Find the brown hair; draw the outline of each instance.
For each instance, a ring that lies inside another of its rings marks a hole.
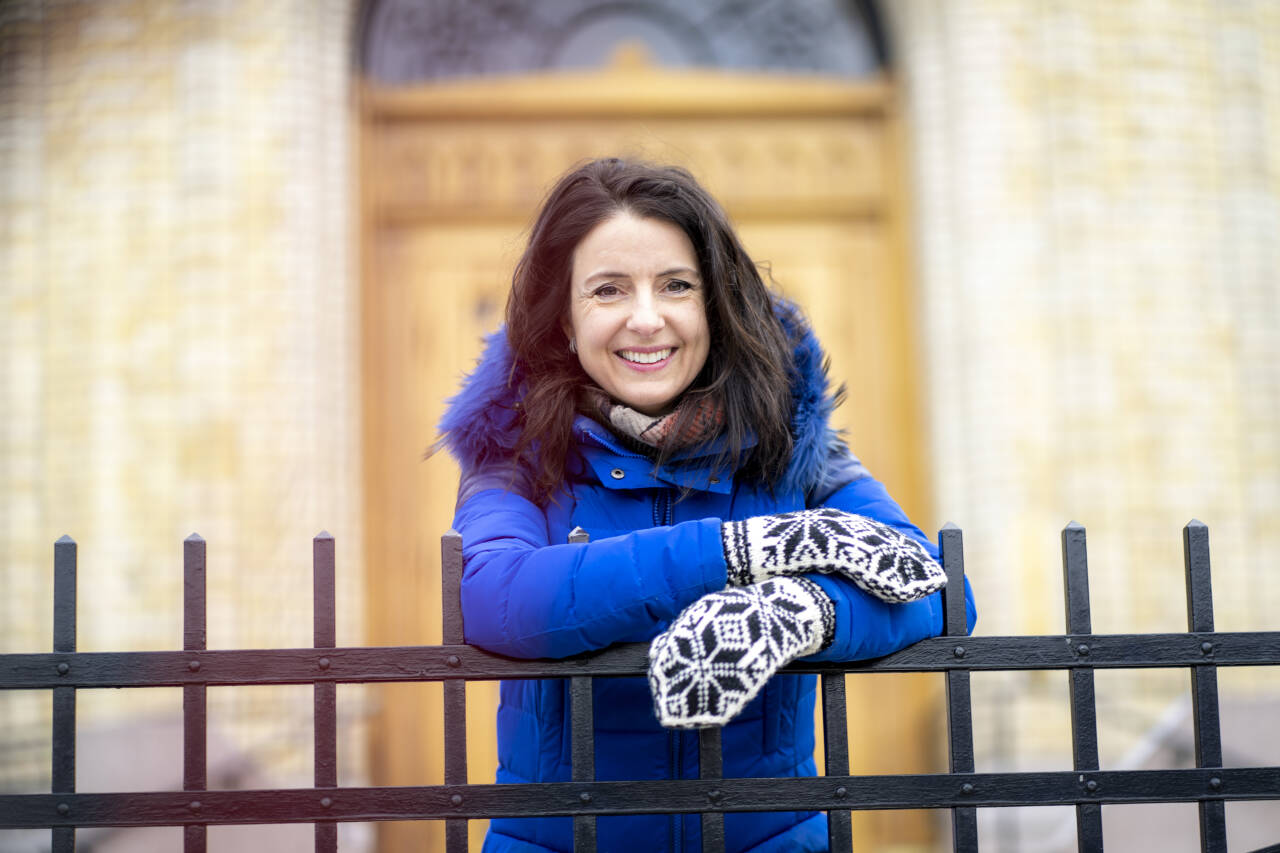
[[[683,169],[611,158],[588,161],[569,171],[553,186],[534,222],[527,247],[516,266],[506,311],[506,332],[518,372],[524,375],[523,431],[515,453],[533,468],[534,501],[544,504],[563,483],[568,455],[573,451],[572,426],[578,389],[591,381],[570,349],[562,326],[568,309],[573,251],[595,226],[619,212],[671,222],[688,236],[700,265],[711,344],[706,364],[684,397],[716,399],[726,415],[724,462],[740,465],[740,474],[772,487],[784,474],[792,451],[790,378],[793,371],[791,345],[774,311],[774,296],[747,255],[719,204]],[[678,418],[692,417],[692,407],[683,407]],[[655,464],[662,465],[669,453],[658,453]],[[753,437],[756,443],[748,454],[743,451]]]

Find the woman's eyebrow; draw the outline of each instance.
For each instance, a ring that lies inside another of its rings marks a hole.
[[[592,273],[584,279],[584,283],[590,282],[599,278],[629,278],[630,276],[624,272],[607,270],[603,270]]]
[[[598,279],[623,279],[630,280],[630,274],[621,271],[601,270],[588,275],[583,281],[584,284],[590,283]],[[678,266],[661,271],[654,277],[661,278],[678,274],[700,278],[700,275],[697,270],[684,266]]]

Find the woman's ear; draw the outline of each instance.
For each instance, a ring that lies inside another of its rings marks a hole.
[[[568,318],[564,318],[561,322],[562,330],[569,344],[567,344],[569,351],[576,354],[577,352],[576,338],[571,324]]]

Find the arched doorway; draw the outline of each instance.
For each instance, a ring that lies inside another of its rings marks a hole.
[[[768,263],[781,289],[805,307],[832,358],[834,380],[847,383],[851,399],[836,416],[856,451],[918,522],[928,530],[910,298],[895,86],[883,67],[883,39],[864,20],[867,4],[712,2],[704,20],[691,23],[678,3],[563,0],[537,4],[372,2],[364,13],[361,111],[365,465],[369,643],[376,645],[433,644],[440,640],[438,543],[452,516],[458,471],[443,455],[420,461],[446,401],[479,352],[481,336],[497,327],[524,230],[541,196],[557,175],[580,158],[621,153],[689,167],[724,203],[757,262]],[[849,679],[850,719],[876,719],[874,740],[855,722],[850,740],[852,773],[933,770],[939,684],[895,675]],[[439,684],[375,687],[378,698],[371,755],[375,784],[434,784],[442,779]],[[470,779],[492,781],[494,684],[468,687]],[[856,814],[855,844],[872,849],[930,840],[930,822],[897,814]],[[430,824],[381,826],[380,850],[437,849],[442,827]]]

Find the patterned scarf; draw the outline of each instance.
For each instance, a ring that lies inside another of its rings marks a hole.
[[[658,416],[647,415],[615,401],[597,386],[591,385],[581,389],[578,406],[580,411],[611,429],[620,436],[646,447],[674,452],[698,445],[717,436],[724,428],[725,414],[722,406],[712,399],[704,398],[700,401],[684,400],[669,414]],[[693,412],[682,428],[678,429],[678,421],[692,406]]]

